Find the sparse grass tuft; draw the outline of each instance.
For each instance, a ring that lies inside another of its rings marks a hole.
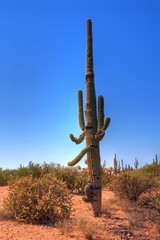
[[[143,211],[139,211],[138,208],[134,207],[132,209],[131,207],[129,211],[128,212],[128,218],[129,224],[132,228],[137,229],[142,229],[144,226],[145,213]]]
[[[110,199],[103,201],[102,206],[102,215],[105,215],[106,218],[111,218],[111,210],[110,212],[111,205],[115,203],[117,201],[115,199],[111,198]]]
[[[102,226],[99,221],[95,218],[92,218],[85,214],[86,215],[82,214],[84,215],[79,215],[77,219],[75,220],[75,224],[78,230],[84,233],[86,239],[88,240],[92,240],[94,235],[95,234],[99,233],[97,232],[103,230]]]
[[[55,226],[59,229],[62,235],[64,235],[71,236],[75,226],[74,220],[72,219],[64,219],[64,220],[57,222]]]

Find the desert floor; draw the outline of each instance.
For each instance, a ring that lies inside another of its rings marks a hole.
[[[120,201],[115,197],[114,193],[106,189],[103,192],[103,214],[101,218],[95,218],[92,216],[92,212],[90,204],[84,203],[82,200],[82,196],[78,195],[73,195],[73,212],[71,218],[72,220],[77,222],[77,227],[73,227],[72,222],[66,222],[61,225],[57,227],[44,226],[36,225],[31,225],[5,220],[0,214],[0,240],[42,240],[69,240],[67,239],[75,240],[84,240],[86,239],[103,240],[135,239],[140,240],[160,240],[160,234],[158,233],[158,229],[157,224],[153,223],[143,211],[137,210],[134,206],[130,206],[125,202]],[[8,191],[7,187],[0,187],[0,208],[2,208],[3,200],[7,195]]]

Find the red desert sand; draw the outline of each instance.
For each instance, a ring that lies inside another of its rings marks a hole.
[[[143,240],[160,240],[160,234],[158,234],[157,225],[149,220],[145,221],[142,214],[138,212],[131,208],[130,211],[124,211],[130,207],[124,204],[126,203],[119,202],[116,198],[113,192],[107,189],[103,189],[103,214],[101,218],[93,218],[92,213],[91,206],[82,201],[82,196],[78,195],[73,195],[73,209],[71,217],[73,221],[79,222],[79,227],[72,227],[72,223],[66,223],[62,226],[56,227],[36,225],[31,225],[12,221],[3,219],[0,215],[0,240],[66,240],[83,240],[87,239],[102,240],[117,240],[124,239],[128,240],[132,239]],[[8,187],[0,187],[0,208],[2,208],[3,200],[7,196],[8,192]],[[87,224],[83,225],[86,220],[87,220]]]

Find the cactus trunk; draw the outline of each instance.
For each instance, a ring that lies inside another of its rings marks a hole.
[[[80,128],[82,129],[83,133],[79,138],[75,138],[72,133],[70,136],[71,140],[78,144],[83,141],[83,136],[85,136],[86,142],[86,148],[80,152],[80,154],[74,159],[67,164],[70,166],[72,166],[79,162],[82,157],[87,153],[87,161],[89,173],[88,184],[85,188],[87,198],[84,197],[83,200],[86,202],[90,202],[92,205],[93,212],[96,217],[101,215],[101,200],[102,196],[101,175],[101,167],[99,142],[101,141],[110,122],[110,118],[106,118],[104,122],[104,101],[102,96],[99,96],[98,101],[98,118],[97,115],[96,98],[94,81],[93,62],[92,36],[92,23],[89,18],[87,21],[87,35],[86,58],[86,102],[85,117],[86,121],[84,121],[83,104],[83,97],[81,89],[78,91],[79,121]]]
[[[87,160],[89,172],[89,180],[91,184],[93,187],[93,191],[94,195],[92,201],[92,206],[95,217],[101,214],[101,170],[100,159],[99,142],[95,140],[95,138],[94,137],[97,131],[97,124],[96,103],[95,89],[94,82],[93,61],[92,39],[92,24],[90,19],[88,19],[87,22],[87,46],[86,67],[86,145],[87,147],[92,146],[93,148],[87,154]]]

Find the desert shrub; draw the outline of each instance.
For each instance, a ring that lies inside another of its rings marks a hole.
[[[51,165],[45,164],[42,166],[43,170],[45,173],[48,172],[50,173],[58,179],[59,179],[66,183],[67,188],[73,193],[77,193],[77,194],[85,192],[84,191],[84,187],[86,186],[87,182],[87,176],[85,172],[84,173],[80,167],[65,167],[58,164],[54,164],[52,163]]]
[[[6,186],[8,183],[8,181],[11,181],[16,179],[17,175],[17,170],[11,169],[6,169],[4,170],[0,169],[0,186]]]
[[[7,185],[8,179],[8,175],[10,174],[7,170],[7,176],[1,168],[0,173],[0,186],[4,186]]]
[[[31,175],[33,176],[31,177],[37,178],[41,176],[43,171],[42,172],[42,167],[41,165],[37,163],[33,163],[31,160],[28,165],[28,166],[25,167],[25,166],[20,165],[20,166],[17,171],[17,178],[25,177]]]
[[[139,199],[138,204],[139,206],[144,207],[145,207],[157,210],[160,214],[160,194],[158,192],[155,192],[151,193],[144,195]]]
[[[151,164],[147,164],[139,170],[143,175],[146,175],[151,177],[155,177],[160,176],[160,164],[155,162]]]
[[[8,182],[23,177],[31,175],[34,177],[40,177],[42,174],[42,168],[40,164],[34,164],[31,160],[28,165],[28,166],[25,167],[21,165],[20,166],[18,169],[4,169],[0,168],[0,186],[4,186],[8,185]]]
[[[106,174],[103,173],[102,176],[102,187],[105,187],[110,185],[112,181],[113,178],[112,175]]]
[[[0,169],[0,186],[3,186],[8,184],[8,182],[19,178],[26,177],[31,175],[34,178],[39,178],[48,173],[52,174],[54,177],[66,183],[67,188],[73,193],[84,193],[84,187],[86,186],[87,182],[87,176],[86,172],[81,169],[81,167],[66,167],[59,165],[61,164],[49,163],[51,164],[43,163],[42,165],[37,163],[32,163],[34,162],[30,161],[27,167],[20,165],[21,166],[17,169],[11,170],[8,169],[4,170]]]
[[[34,178],[31,176],[24,177],[10,183],[9,188],[9,193],[7,197],[4,202],[4,209],[6,213],[10,216],[10,218],[28,223],[37,224],[53,224],[57,221],[61,221],[61,220],[70,217],[72,203],[70,194],[69,194],[65,183],[57,179],[50,174],[47,174],[39,178]]]
[[[126,200],[133,201],[137,201],[140,195],[153,187],[154,187],[154,182],[150,177],[144,176],[138,172],[136,171],[123,171],[125,172],[121,172],[119,175],[115,176],[115,177],[112,183],[112,189],[116,194],[118,197],[128,199]]]

